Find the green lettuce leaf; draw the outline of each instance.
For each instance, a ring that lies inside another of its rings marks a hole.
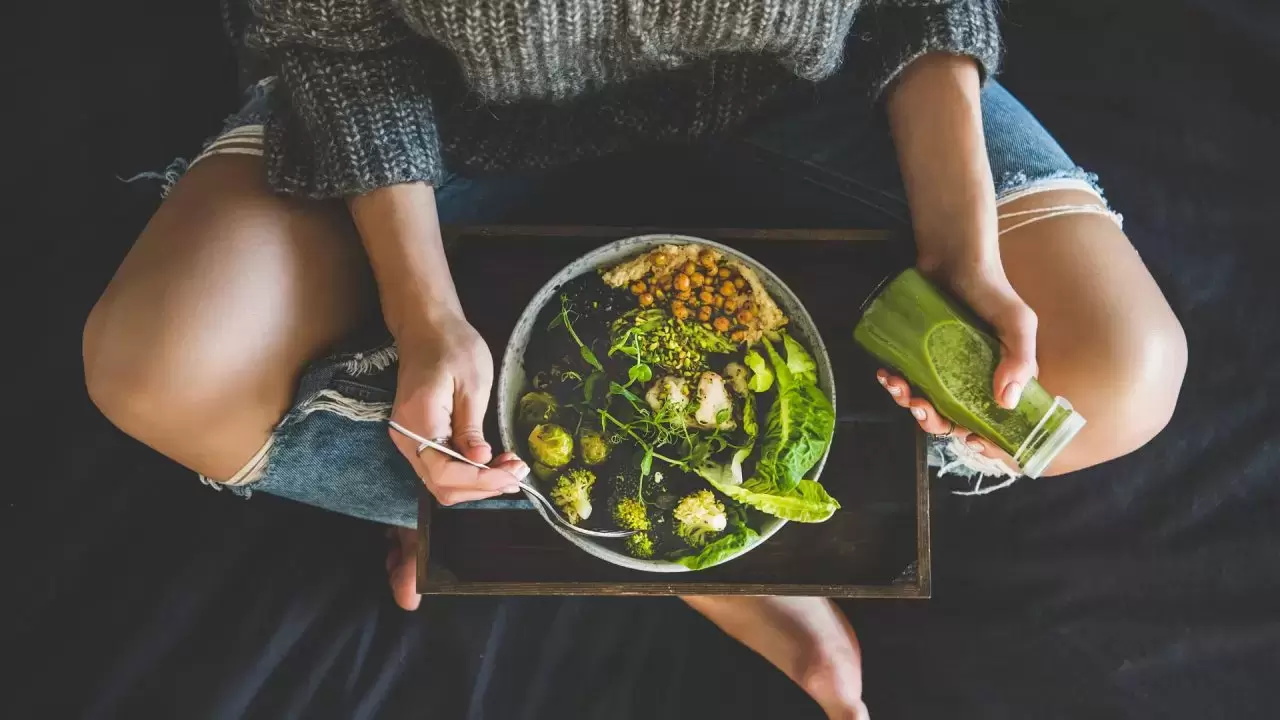
[[[773,374],[764,358],[756,350],[751,350],[745,356],[743,362],[753,372],[748,384],[748,389],[755,393],[764,393],[772,387],[774,380]]]
[[[786,354],[786,364],[794,383],[807,383],[817,385],[817,364],[810,354],[795,340],[789,334],[783,333],[782,338]]]
[[[782,492],[749,481],[746,485],[722,485],[707,477],[708,481],[719,491],[728,497],[742,504],[756,509],[766,514],[790,521],[809,523],[818,523],[826,521],[840,508],[838,501],[831,497],[819,483],[811,480],[801,480],[794,489],[788,492]]]
[[[757,532],[744,524],[739,524],[733,533],[723,536],[706,546],[695,555],[676,558],[675,561],[693,570],[699,570],[719,563],[736,556],[757,540],[759,536]]]
[[[784,362],[768,339],[764,341],[777,378],[778,391],[766,420],[760,456],[753,481],[758,487],[775,488],[784,495],[795,489],[804,476],[823,456],[834,432],[835,422],[834,410],[828,398],[816,384],[816,363],[801,346],[784,333],[783,342],[789,357]]]

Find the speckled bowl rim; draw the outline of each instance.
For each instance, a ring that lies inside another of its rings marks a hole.
[[[524,354],[542,308],[551,300],[562,285],[584,274],[614,265],[664,244],[697,244],[712,248],[740,261],[757,273],[772,297],[789,319],[788,331],[809,349],[818,367],[818,382],[835,408],[836,397],[833,371],[826,347],[816,326],[806,309],[786,284],[764,265],[741,252],[714,241],[687,235],[650,234],[619,239],[588,252],[566,266],[539,289],[520,316],[505,348],[498,380],[498,419],[503,447],[512,450],[522,447],[515,432],[515,412],[519,398],[529,386],[527,374],[523,366]],[[566,530],[553,521],[541,505],[529,497],[534,508],[554,530],[573,544],[594,556],[616,565],[639,571],[661,573],[690,572],[686,566],[667,560],[641,560],[606,546],[601,541]],[[731,556],[722,559],[717,565],[742,556],[777,533],[788,521],[771,517],[761,528],[758,539]],[[830,450],[830,445],[809,475],[814,481],[820,477]]]

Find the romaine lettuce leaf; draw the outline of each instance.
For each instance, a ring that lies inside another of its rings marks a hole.
[[[818,523],[827,520],[840,508],[838,501],[831,497],[819,483],[811,480],[801,480],[791,492],[780,492],[775,489],[750,482],[744,485],[722,485],[707,477],[708,481],[719,491],[731,499],[770,515],[793,522]]]
[[[693,570],[698,570],[714,565],[737,555],[758,539],[758,533],[744,524],[739,524],[733,532],[722,537],[707,545],[695,555],[676,558],[675,561]]]
[[[834,410],[829,400],[816,383],[816,364],[804,349],[787,335],[783,334],[783,342],[789,357],[784,362],[768,340],[764,341],[777,378],[778,391],[766,420],[760,455],[753,481],[762,487],[775,487],[781,494],[794,490],[802,478],[823,457],[834,431],[835,421]]]
[[[753,373],[748,383],[748,388],[751,392],[760,393],[767,392],[774,383],[774,376],[764,358],[756,350],[751,350],[745,356],[743,362]]]

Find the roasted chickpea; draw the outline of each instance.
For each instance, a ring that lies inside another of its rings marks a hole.
[[[698,297],[701,302],[705,304],[707,303],[711,303],[714,301],[714,297],[713,293],[708,290],[703,290],[699,293]]]
[[[714,299],[714,304],[718,309],[724,307],[725,301],[725,297],[717,295]]]
[[[705,280],[705,276],[700,272],[695,271],[689,275],[691,284],[696,287],[703,285]]]
[[[748,324],[754,317],[753,313],[749,310],[744,309],[739,311],[736,316],[737,321],[741,324]]]
[[[716,265],[716,254],[710,250],[702,250],[698,257],[699,263],[705,267],[710,268],[714,268]]]
[[[723,309],[729,313],[734,313],[738,307],[738,299],[731,297],[729,298],[725,298],[723,304]]]
[[[683,272],[675,276],[673,284],[676,290],[683,292],[690,290],[690,277]]]
[[[745,330],[736,330],[730,336],[732,341],[737,342],[742,342],[745,338]]]
[[[729,297],[736,295],[737,291],[732,282],[726,281],[720,286],[719,291],[722,296]]]
[[[681,301],[674,301],[671,306],[672,315],[677,319],[682,320],[687,319],[690,313],[689,309]]]
[[[704,306],[699,309],[698,317],[700,321],[705,322],[709,321],[711,319],[713,308],[709,306]]]
[[[717,275],[722,279],[728,279],[732,276],[732,271],[728,268],[719,268]]]
[[[714,319],[713,326],[717,331],[722,333],[727,331],[730,326],[730,322],[728,318],[723,316],[721,316]]]
[[[659,252],[654,254],[653,259],[653,265],[660,267],[665,266],[669,261],[668,257],[665,253]]]
[[[639,295],[639,303],[642,307],[646,307],[652,305],[655,299],[652,293],[645,292]]]
[[[683,302],[689,302],[692,298],[692,294],[688,291],[683,291],[676,294],[677,299]]]
[[[682,271],[687,275],[691,275],[697,270],[697,266],[694,262],[690,261],[685,263],[682,267]]]
[[[631,285],[631,292],[634,294],[639,295],[645,292],[647,288],[645,281],[638,281]]]
[[[738,277],[733,280],[734,287],[738,289],[742,289],[745,285],[745,279],[741,277]]]

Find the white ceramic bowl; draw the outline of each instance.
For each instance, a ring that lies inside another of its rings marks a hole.
[[[695,237],[672,235],[647,235],[618,240],[591,251],[566,266],[542,287],[527,306],[517,322],[505,350],[498,381],[498,414],[503,447],[515,449],[524,447],[524,439],[516,434],[516,416],[519,398],[531,388],[524,364],[524,356],[537,319],[545,305],[555,299],[561,286],[578,276],[612,266],[664,244],[696,244],[712,247],[740,261],[755,270],[771,296],[790,320],[787,328],[812,354],[818,367],[818,383],[834,406],[836,398],[832,368],[825,346],[812,319],[791,290],[774,274],[755,260],[721,244]],[[570,542],[596,557],[620,566],[647,572],[688,572],[688,567],[671,561],[637,559],[607,545],[602,541],[566,530],[551,519],[540,504],[530,498],[535,509],[553,528]],[[759,539],[724,562],[747,552],[776,533],[787,521],[770,517],[759,529]],[[809,475],[817,480],[826,462],[826,453]]]

